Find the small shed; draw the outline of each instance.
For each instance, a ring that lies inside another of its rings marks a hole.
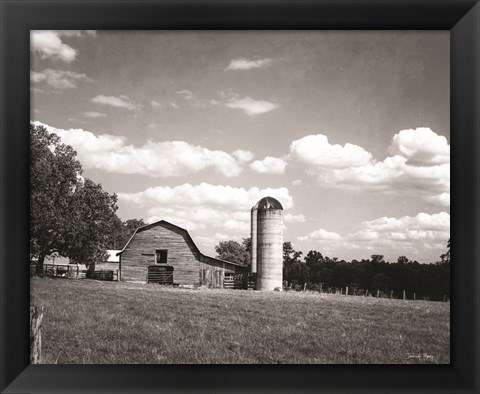
[[[226,261],[204,255],[200,251],[189,234],[188,231],[171,223],[162,220],[151,224],[140,227],[136,230],[123,249],[117,253],[119,257],[119,273],[121,281],[148,282],[194,286],[223,287],[224,278],[226,274],[243,274],[247,273],[247,267],[239,263]]]

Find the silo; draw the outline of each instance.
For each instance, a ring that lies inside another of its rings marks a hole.
[[[252,207],[251,212],[251,273],[256,273],[257,271],[257,214],[258,204],[256,204],[256,205]]]
[[[256,223],[257,229],[257,279],[256,286],[257,290],[273,290],[277,289],[282,290],[283,280],[283,208],[280,202],[271,197],[265,197],[258,202],[257,206],[257,219]]]

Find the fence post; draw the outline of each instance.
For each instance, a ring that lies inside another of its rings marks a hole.
[[[443,302],[446,302],[446,299],[447,297],[445,293],[443,300]]]
[[[379,298],[379,290],[377,290],[377,296],[375,297]]]
[[[403,300],[406,300],[406,293],[404,289],[403,292]]]
[[[41,327],[43,318],[44,306],[30,306],[30,362],[33,364],[37,364],[41,362]]]
[[[394,298],[393,297],[393,290],[391,290],[390,295],[390,299]]]
[[[347,285],[345,295],[348,295],[348,287]]]
[[[303,291],[306,292],[306,283],[305,281]]]
[[[320,290],[319,291],[321,295],[322,292],[322,284],[320,284]]]
[[[414,293],[413,299],[415,302],[416,298],[416,293]]]

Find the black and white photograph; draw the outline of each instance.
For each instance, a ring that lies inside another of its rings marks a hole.
[[[30,39],[30,362],[34,364],[450,364],[450,35],[449,30],[231,30],[31,30]]]

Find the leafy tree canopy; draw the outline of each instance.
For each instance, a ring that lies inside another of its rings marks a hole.
[[[218,245],[215,246],[215,250],[217,254],[217,258],[219,258],[227,261],[234,262],[246,265],[250,264],[250,254],[247,250],[244,243],[242,244],[236,241],[232,240],[226,241],[220,241]]]
[[[146,223],[141,219],[130,219],[123,222],[117,217],[116,217],[110,229],[108,236],[107,245],[108,249],[122,249],[126,244],[133,234],[136,229],[145,225]]]
[[[450,240],[449,238],[447,245],[447,251],[446,253],[441,255],[441,261],[442,263],[450,265]]]
[[[102,189],[100,185],[88,179],[81,178],[82,168],[72,147],[61,143],[60,137],[47,131],[44,127],[31,124],[30,129],[31,144],[30,157],[30,249],[31,258],[38,258],[37,273],[43,276],[43,264],[45,257],[54,254],[72,258],[74,261],[90,264],[101,257],[105,251],[107,234],[111,225],[116,219],[116,195],[110,195]]]

